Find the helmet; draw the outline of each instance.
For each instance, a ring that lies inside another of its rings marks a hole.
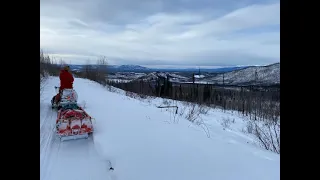
[[[63,69],[69,71],[70,69],[70,68],[67,64],[66,67],[65,65]]]

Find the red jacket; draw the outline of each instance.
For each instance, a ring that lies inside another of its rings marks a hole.
[[[60,74],[59,78],[60,76],[60,90],[65,89],[72,89],[73,87],[73,83],[74,79],[71,73],[66,70],[61,70]]]

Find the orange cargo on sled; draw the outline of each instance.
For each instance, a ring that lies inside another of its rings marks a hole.
[[[92,118],[80,107],[76,109],[63,109],[63,108],[58,111],[58,116],[56,122],[56,132],[59,137],[63,140],[72,139],[87,138],[93,131]]]

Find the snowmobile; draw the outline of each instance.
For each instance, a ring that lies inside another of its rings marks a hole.
[[[55,130],[57,135],[60,139],[62,141],[87,138],[93,133],[93,118],[86,113],[83,108],[79,107],[77,103],[77,99],[78,97],[76,91],[72,89],[64,89],[61,95],[61,101],[57,103],[53,102],[55,97],[51,98],[52,108],[58,107],[58,111]],[[59,87],[55,87],[56,89]]]
[[[75,90],[73,89],[64,89],[61,94],[61,99],[57,104],[55,101],[55,95],[51,100],[51,104],[53,109],[56,108],[59,110],[61,108],[65,106],[77,105],[77,102],[78,96]],[[57,94],[60,88],[56,86],[55,88],[56,92]]]

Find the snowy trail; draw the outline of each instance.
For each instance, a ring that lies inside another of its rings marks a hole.
[[[43,101],[41,104],[40,123],[40,179],[43,180],[99,180],[103,179],[108,180],[114,180],[114,178],[111,178],[109,170],[109,163],[102,158],[96,150],[94,144],[92,137],[88,139],[83,139],[71,141],[66,141],[62,142],[57,138],[56,138],[53,130],[55,123],[57,112],[51,109],[50,104]],[[49,95],[50,89],[48,93]]]
[[[164,180],[193,180],[197,179],[206,180],[212,179],[225,180],[280,180],[280,156],[276,154],[247,143],[247,139],[237,132],[223,130],[219,122],[214,123],[217,119],[234,118],[225,113],[219,113],[206,118],[212,122],[209,127],[213,137],[208,138],[201,128],[194,125],[182,118],[178,123],[172,123],[172,116],[153,106],[145,106],[139,100],[133,99],[121,94],[110,92],[104,87],[92,81],[76,78],[74,86],[79,96],[78,102],[96,120],[95,129],[92,139],[61,142],[54,138],[53,127],[55,123],[56,113],[50,109],[50,100],[55,93],[54,86],[58,85],[59,81],[57,77],[50,78],[40,101],[41,108],[40,119],[40,148],[41,180]],[[115,172],[109,171],[109,164],[107,160],[111,160]]]

